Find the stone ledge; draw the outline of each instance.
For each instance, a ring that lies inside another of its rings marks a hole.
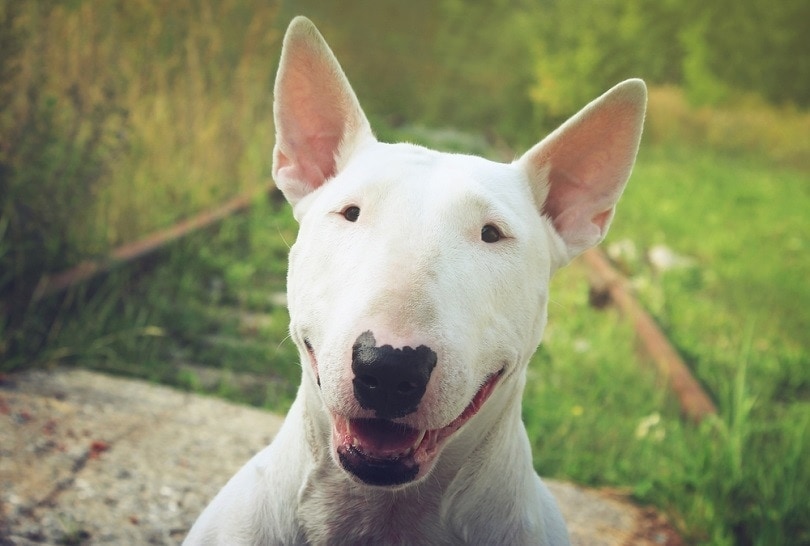
[[[112,377],[83,370],[58,370],[50,372],[34,371],[1,377],[0,387],[0,545],[69,544],[179,544],[196,517],[228,478],[248,459],[271,440],[284,419],[278,415],[135,380]],[[566,483],[547,480],[566,517],[575,545],[679,545],[683,543],[663,517],[653,510],[638,507],[616,492],[590,490]]]

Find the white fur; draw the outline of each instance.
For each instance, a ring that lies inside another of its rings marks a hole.
[[[312,23],[300,16],[292,22],[285,38],[275,96],[277,137],[273,173],[300,223],[300,234],[290,253],[288,292],[292,338],[299,348],[304,373],[298,395],[278,436],[230,480],[196,522],[184,544],[568,544],[567,532],[555,501],[534,471],[520,405],[528,361],[540,341],[545,326],[549,279],[555,270],[604,237],[637,153],[646,101],[645,84],[631,79],[609,90],[511,165],[471,156],[446,154],[407,144],[378,143],[338,63]],[[396,420],[415,429],[440,429],[459,417],[488,378],[504,370],[491,395],[475,415],[452,435],[431,465],[412,483],[396,487],[373,487],[357,482],[336,462],[332,416],[369,417],[352,394],[351,348],[358,334],[367,330],[392,347],[427,345],[439,359],[417,411]],[[491,244],[481,241],[481,228],[488,224],[497,226],[504,238]],[[348,205],[361,208],[357,222],[347,221],[342,214]]]

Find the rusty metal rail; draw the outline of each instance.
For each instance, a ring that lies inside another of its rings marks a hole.
[[[181,221],[166,229],[151,234],[140,240],[123,245],[115,249],[104,260],[86,261],[65,271],[43,277],[37,286],[32,296],[34,302],[63,291],[72,286],[108,272],[116,266],[141,258],[153,253],[169,243],[177,240],[195,231],[212,225],[235,213],[243,211],[248,208],[256,195],[252,194],[234,197],[221,206],[203,212]]]
[[[689,368],[650,315],[646,311],[633,295],[626,280],[610,263],[601,249],[595,248],[587,251],[582,255],[582,259],[593,275],[592,286],[597,292],[606,294],[633,324],[645,351],[653,361],[676,395],[684,415],[695,422],[701,422],[706,416],[717,414],[717,409],[698,381],[694,378]]]

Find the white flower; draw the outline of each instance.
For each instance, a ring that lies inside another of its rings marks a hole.
[[[665,435],[665,431],[662,426],[658,427],[661,423],[661,415],[657,412],[655,412],[641,419],[636,429],[635,433],[636,439],[642,439],[650,435],[656,440],[662,440]]]

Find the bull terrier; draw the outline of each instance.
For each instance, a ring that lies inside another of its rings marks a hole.
[[[512,163],[498,163],[475,156],[444,153],[405,143],[378,142],[341,67],[315,26],[304,17],[293,19],[285,36],[275,88],[274,116],[277,135],[272,174],[299,222],[299,233],[289,255],[288,294],[291,336],[299,350],[303,371],[297,396],[278,435],[228,482],[198,519],[184,544],[254,545],[297,544],[569,544],[568,534],[557,504],[533,468],[530,445],[520,414],[528,362],[540,342],[546,324],[550,277],[557,269],[604,238],[637,155],[646,104],[646,87],[640,79],[628,80],[613,87]]]

